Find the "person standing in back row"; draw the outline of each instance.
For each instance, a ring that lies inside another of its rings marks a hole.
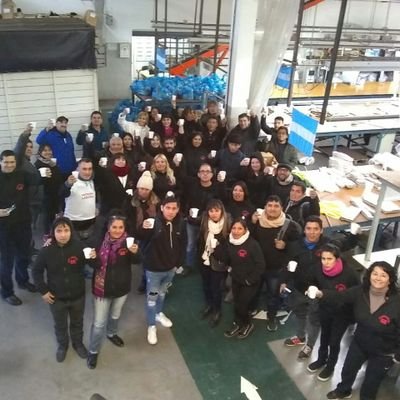
[[[37,144],[41,145],[48,144],[51,148],[54,156],[57,160],[57,164],[65,180],[76,168],[77,164],[74,151],[74,143],[71,135],[67,130],[69,120],[65,116],[61,116],[56,119],[56,123],[55,127],[50,121],[47,127],[40,132],[36,139]]]

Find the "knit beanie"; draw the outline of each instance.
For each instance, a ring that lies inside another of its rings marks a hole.
[[[138,181],[136,187],[138,188],[142,188],[150,190],[154,189],[153,188],[153,179],[152,179],[150,171],[144,171],[142,175]]]

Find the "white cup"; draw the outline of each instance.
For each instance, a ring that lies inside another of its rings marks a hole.
[[[48,171],[49,173],[49,168],[45,167],[41,167],[40,169],[39,167],[39,170],[41,177],[47,177]]]
[[[120,134],[116,132],[114,134],[113,132],[113,137],[120,137]]]
[[[152,140],[154,137],[154,131],[149,131],[148,134],[149,139]]]
[[[93,141],[94,135],[93,133],[87,133],[87,136],[90,142],[92,142]]]
[[[218,175],[219,175],[221,180],[224,181],[226,177],[226,171],[219,171]]]
[[[92,248],[88,247],[87,247],[83,249],[84,255],[86,259],[89,259],[92,251]]]
[[[146,162],[144,161],[140,162],[139,165],[140,169],[145,169],[146,167]]]
[[[181,118],[181,119],[178,120],[178,126],[183,126],[185,121],[185,120]]]
[[[352,235],[357,235],[361,232],[361,228],[360,225],[354,222],[352,222],[350,226],[350,231]]]
[[[105,148],[107,147],[108,142],[104,141],[103,143],[102,141],[102,147]]]
[[[264,209],[262,208],[257,208],[256,212],[257,212],[258,215],[261,215],[264,211]]]
[[[55,164],[57,164],[57,158],[51,158],[51,161]]]
[[[162,116],[162,114],[157,114],[158,121],[159,120],[161,120]]]
[[[128,195],[133,196],[133,189],[127,189],[126,192]]]
[[[288,265],[287,266],[288,271],[291,272],[295,272],[297,267],[297,264],[299,264],[295,261],[289,261]]]
[[[183,157],[183,154],[181,153],[176,153],[175,155],[177,162],[181,162]]]
[[[130,114],[130,108],[128,107],[124,109],[124,113],[126,114]]]
[[[191,208],[190,211],[190,215],[192,218],[196,218],[198,217],[199,209],[197,208]]]
[[[215,158],[216,156],[217,151],[215,150],[211,150],[211,152],[210,153],[212,158]]]
[[[224,120],[226,117],[227,116],[223,113],[221,113],[220,116],[221,120]]]
[[[146,222],[150,225],[150,229],[152,229],[154,227],[155,219],[153,218],[148,218],[144,221],[148,221]]]
[[[32,129],[36,129],[37,123],[35,122],[30,122],[28,123],[29,127],[31,127]]]
[[[176,101],[177,97],[176,95],[172,95],[171,98],[172,101]]]
[[[151,106],[146,106],[146,112],[151,112],[152,108]]]
[[[309,286],[308,291],[307,289],[307,294],[310,299],[315,299],[318,291],[320,290],[315,286]]]
[[[73,175],[75,179],[78,179],[79,173],[79,171],[72,171],[72,175]]]
[[[108,161],[107,157],[101,157],[99,161],[99,165],[103,167],[106,167],[108,162]]]
[[[134,237],[127,237],[126,240],[127,248],[133,247],[132,246],[134,243]]]

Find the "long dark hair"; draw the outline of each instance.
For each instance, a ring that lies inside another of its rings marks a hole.
[[[224,225],[222,229],[221,233],[224,237],[228,237],[230,229],[230,216],[226,211],[224,205],[222,201],[218,199],[211,199],[207,204],[205,212],[204,212],[201,220],[200,231],[205,237],[207,237],[208,229],[208,222],[209,218],[208,213],[211,209],[217,209],[221,210],[221,218],[224,218]]]
[[[388,296],[398,293],[397,282],[397,278],[395,270],[388,262],[384,261],[377,261],[373,263],[369,267],[364,275],[362,283],[363,288],[367,291],[369,291],[371,285],[370,280],[371,275],[375,268],[377,267],[381,268],[384,272],[388,274],[389,278],[389,288],[387,292]]]

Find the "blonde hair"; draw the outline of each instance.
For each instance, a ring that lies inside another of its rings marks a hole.
[[[137,117],[137,120],[136,121],[138,121],[138,119],[142,117],[145,118],[146,122],[147,125],[149,121],[149,116],[147,112],[142,111],[141,113],[140,111]]]
[[[153,159],[152,166],[151,164],[150,171],[153,179],[157,178],[156,177],[156,170],[155,163],[158,159],[162,159],[166,164],[166,175],[172,185],[176,185],[176,179],[174,175],[174,172],[170,166],[168,160],[164,154],[157,154]]]

